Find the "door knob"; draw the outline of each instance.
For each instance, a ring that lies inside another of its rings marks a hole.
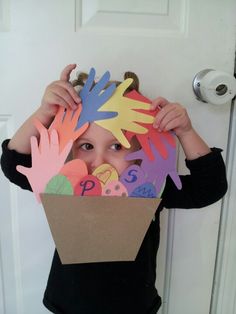
[[[236,93],[236,80],[233,75],[228,73],[211,69],[205,69],[196,74],[193,80],[193,90],[198,100],[215,105],[222,105],[233,99]]]

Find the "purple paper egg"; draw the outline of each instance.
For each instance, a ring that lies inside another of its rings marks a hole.
[[[126,188],[128,192],[128,195],[132,195],[131,194],[135,188],[145,183],[145,175],[143,170],[137,165],[132,165],[126,169],[121,175],[119,180],[121,181]]]

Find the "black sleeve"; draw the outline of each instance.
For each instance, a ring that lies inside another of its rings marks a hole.
[[[164,191],[162,195],[162,199],[161,206],[168,208],[199,208],[207,206],[217,201],[223,197],[227,190],[227,184],[225,164],[221,155],[221,149],[216,148],[212,148],[210,153],[194,160],[186,160],[186,166],[190,171],[190,175],[180,176],[182,184],[182,189],[178,190],[171,179],[168,176]]]
[[[2,144],[1,166],[1,167],[4,174],[11,182],[15,184],[24,189],[26,189],[32,191],[32,189],[28,181],[27,177],[17,171],[16,168],[17,165],[21,165],[27,167],[31,167],[31,155],[29,154],[23,154],[16,152],[18,151],[8,149],[8,147],[9,139],[5,140]]]

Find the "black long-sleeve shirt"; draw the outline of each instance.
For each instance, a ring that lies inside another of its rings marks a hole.
[[[160,230],[159,221],[160,211],[164,208],[200,208],[211,204],[223,197],[227,190],[227,184],[225,168],[220,149],[213,148],[211,153],[190,161],[186,160],[186,166],[190,171],[190,175],[180,176],[183,188],[179,191],[168,176],[161,202],[156,212],[156,216],[150,225],[135,261],[131,262],[110,262],[66,265],[62,265],[56,249],[54,255],[47,285],[43,301],[45,306],[54,313],[77,314],[128,314],[132,313],[139,314],[156,314],[161,305],[161,300],[155,287],[156,275],[156,257],[159,245]],[[7,148],[8,140],[2,143],[3,152],[1,158],[1,166],[4,173],[9,180],[24,189],[32,190],[26,177],[16,171],[16,165],[31,166],[31,155],[24,155]]]

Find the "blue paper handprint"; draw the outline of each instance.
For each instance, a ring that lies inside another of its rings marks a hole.
[[[168,152],[168,158],[164,159],[157,150],[154,144],[149,140],[150,146],[155,159],[151,161],[145,153],[143,149],[140,150],[127,155],[126,160],[142,160],[141,167],[144,172],[146,177],[146,181],[154,184],[156,188],[157,194],[160,191],[166,179],[167,175],[169,175],[175,184],[178,189],[181,189],[182,184],[176,170],[176,149],[167,143],[166,144],[166,148]]]
[[[118,113],[113,111],[114,112],[104,111],[99,111],[100,107],[110,98],[114,91],[115,91],[116,87],[115,82],[105,89],[105,87],[109,81],[110,77],[110,73],[108,71],[104,73],[101,79],[93,86],[95,75],[95,69],[91,68],[88,78],[80,93],[80,95],[82,102],[82,111],[80,117],[78,121],[77,128],[81,128],[85,123],[100,120],[109,119],[114,117],[118,115]]]

